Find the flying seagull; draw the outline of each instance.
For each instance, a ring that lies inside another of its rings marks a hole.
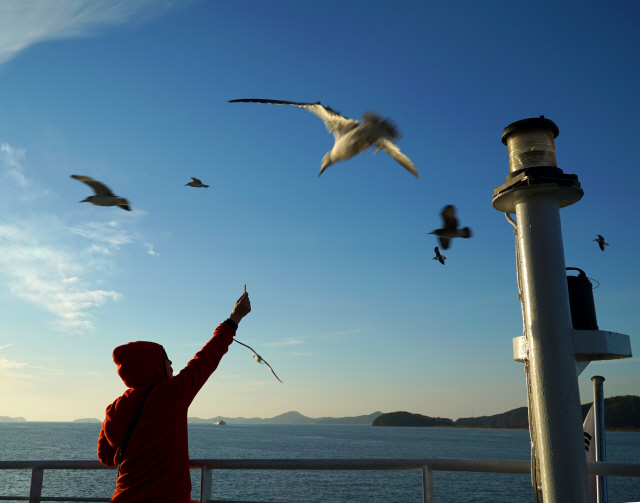
[[[312,103],[301,103],[285,101],[261,99],[237,99],[229,102],[240,102],[263,103],[279,105],[292,105],[302,109],[307,109],[323,120],[328,131],[334,134],[335,140],[333,148],[323,157],[319,177],[327,167],[337,162],[349,159],[372,146],[376,147],[374,154],[382,149],[386,152],[418,179],[419,175],[414,165],[408,157],[402,153],[395,143],[391,140],[400,138],[399,132],[391,122],[371,112],[366,112],[363,116],[361,122],[342,116],[337,112],[328,107],[323,106],[320,102]]]
[[[434,249],[436,256],[432,258],[434,259],[432,260],[437,260],[443,265],[445,265],[446,256],[442,255],[438,247],[436,246]]]
[[[203,188],[207,188],[210,186],[208,185],[202,184],[201,180],[197,179],[199,178],[191,177],[192,181],[184,185],[198,188],[203,187]]]
[[[461,229],[458,229],[458,221],[456,217],[456,211],[454,205],[448,205],[443,208],[441,214],[444,225],[442,229],[437,229],[429,233],[438,235],[440,244],[445,251],[450,245],[450,240],[457,237],[470,238],[472,234],[470,227],[465,227]]]
[[[605,242],[605,240],[603,236],[602,235],[598,235],[598,239],[594,239],[593,241],[596,241],[599,245],[600,249],[603,251],[605,250],[605,246],[608,246],[609,244]]]
[[[87,176],[77,175],[71,175],[71,177],[84,183],[91,187],[94,191],[95,195],[90,196],[79,202],[88,202],[95,205],[102,206],[118,206],[125,210],[130,211],[129,203],[125,198],[116,196],[106,185]]]
[[[282,382],[275,373],[269,364],[260,356],[249,346],[243,343],[242,343],[236,339],[234,339],[234,341],[246,347],[252,351],[254,359],[259,363],[264,364],[266,365],[276,378],[277,379],[282,383]]]

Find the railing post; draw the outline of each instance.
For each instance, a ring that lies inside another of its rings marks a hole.
[[[594,402],[593,406],[594,410],[595,451],[595,457],[596,461],[606,461],[606,445],[605,434],[604,411],[604,402],[603,383],[605,378],[601,376],[593,376],[592,378],[594,389]],[[606,476],[598,475],[596,477],[597,503],[608,503],[607,486],[607,481]]]
[[[201,482],[200,499],[200,503],[208,503],[211,501],[212,479],[212,472],[210,468],[206,466],[202,466],[201,471]]]
[[[31,484],[30,487],[29,499],[29,503],[39,503],[40,501],[43,483],[43,479],[44,471],[41,467],[36,466],[32,468]]]
[[[433,490],[433,483],[432,470],[427,466],[423,466],[422,473],[423,502],[424,503],[434,503]]]

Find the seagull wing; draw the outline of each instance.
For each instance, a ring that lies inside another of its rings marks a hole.
[[[249,346],[245,344],[234,338],[234,342],[235,342],[244,346],[251,350],[254,354],[257,354],[255,350]]]
[[[194,181],[193,182],[202,184],[201,180],[197,178],[193,177],[190,178]]]
[[[95,191],[96,195],[101,196],[115,196],[115,194],[105,185],[87,176],[77,175],[71,175],[71,177],[75,179],[83,182],[91,187]]]
[[[402,153],[396,144],[389,140],[385,138],[381,138],[376,141],[377,149],[382,149],[386,152],[412,174],[419,179],[420,177],[414,165],[411,161],[406,155]]]
[[[456,217],[456,213],[454,205],[448,205],[442,210],[441,214],[443,221],[444,225],[444,229],[451,230],[456,230],[458,227],[458,221]],[[442,245],[444,249],[447,249],[447,246]]]
[[[348,118],[342,116],[337,112],[328,107],[323,106],[320,102],[312,103],[303,103],[277,100],[259,99],[238,99],[236,100],[231,100],[230,103],[239,102],[264,103],[278,105],[291,105],[308,110],[323,120],[328,131],[334,134],[336,138],[348,131],[358,126],[358,121]]]
[[[439,242],[443,249],[448,249],[450,242],[450,240],[452,239],[440,236],[439,237]]]
[[[259,356],[255,350],[254,350],[249,346],[241,342],[236,339],[234,339],[234,341],[250,349],[254,354],[254,358],[260,363],[264,363],[271,371],[278,380],[282,383],[282,382],[275,373],[271,367],[263,358]]]
[[[279,381],[282,383],[282,382],[275,373],[269,364],[263,359],[262,358],[262,363],[264,363],[278,380]]]

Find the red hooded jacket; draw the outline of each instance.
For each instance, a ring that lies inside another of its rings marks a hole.
[[[189,503],[191,499],[191,483],[189,469],[187,421],[188,408],[195,396],[216,368],[233,340],[235,329],[229,323],[222,323],[216,329],[213,336],[178,375],[166,380],[163,347],[153,342],[138,341],[119,346],[113,351],[113,358],[119,375],[129,389],[106,408],[106,417],[99,436],[97,451],[99,461],[108,466],[116,466],[118,449],[122,442],[137,408],[149,387],[155,386],[149,395],[125,451],[112,502],[146,502]]]

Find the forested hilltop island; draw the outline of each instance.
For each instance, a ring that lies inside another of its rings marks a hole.
[[[528,429],[528,414],[527,407],[521,407],[497,415],[466,418],[460,418],[455,421],[447,418],[435,418],[407,412],[395,412],[383,414],[373,421],[373,426],[414,426],[495,428]],[[608,398],[604,400],[605,426],[608,431],[640,431],[640,396],[626,395]],[[584,420],[592,404],[582,404],[582,419]]]

